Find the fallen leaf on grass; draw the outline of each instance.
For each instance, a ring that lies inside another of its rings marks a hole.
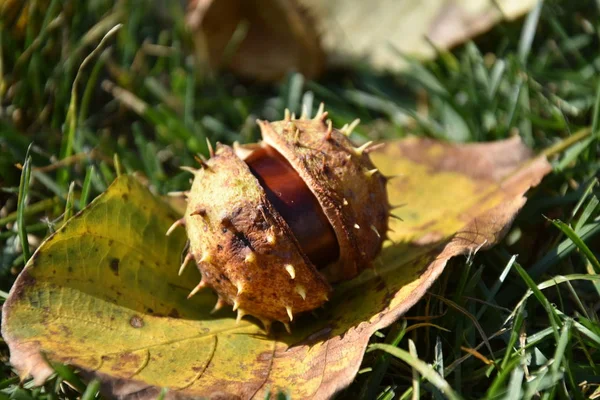
[[[120,176],[105,193],[42,244],[19,277],[4,306],[2,333],[11,350],[11,362],[23,375],[32,374],[40,384],[53,372],[46,359],[76,365],[87,378],[100,377],[106,395],[155,398],[163,386],[169,388],[168,397],[264,398],[265,393],[282,388],[296,398],[327,398],[350,383],[356,375],[371,334],[393,322],[421,298],[452,256],[473,252],[498,242],[525,201],[523,194],[551,169],[544,157],[533,158],[517,137],[502,142],[458,146],[422,139],[410,139],[388,143],[372,153],[373,161],[385,175],[399,175],[388,186],[391,202],[407,204],[395,211],[404,221],[392,220],[393,233],[377,262],[377,274],[369,270],[353,280],[337,285],[331,300],[318,314],[299,317],[290,336],[280,328],[267,337],[255,321],[245,320],[236,325],[231,309],[209,314],[217,298],[209,290],[189,300],[185,298],[201,277],[190,267],[180,278],[177,274],[185,238],[181,229],[168,238],[163,235],[176,216],[130,176]]]

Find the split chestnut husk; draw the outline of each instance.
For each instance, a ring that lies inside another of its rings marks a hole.
[[[357,148],[348,138],[352,128],[334,129],[322,107],[314,118],[294,118],[287,113],[284,120],[276,122],[258,121],[263,140],[257,144],[231,147],[219,144],[209,160],[203,162],[198,170],[189,169],[194,175],[193,188],[187,193],[188,203],[184,218],[174,225],[185,225],[189,241],[189,250],[182,268],[192,259],[196,261],[203,278],[190,295],[205,287],[212,287],[220,295],[216,308],[229,303],[238,313],[238,319],[247,314],[259,318],[268,330],[272,321],[281,321],[288,328],[295,315],[318,308],[326,301],[332,289],[329,284],[352,278],[371,266],[385,239],[390,211],[385,187],[387,180],[373,165],[368,156],[369,143]]]

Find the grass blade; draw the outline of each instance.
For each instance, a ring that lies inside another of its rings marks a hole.
[[[600,274],[600,263],[593,253],[581,238],[570,226],[559,220],[555,219],[551,220],[552,224],[562,231],[577,247],[587,258],[591,262],[596,274]]]
[[[66,223],[68,219],[70,219],[73,214],[74,202],[74,194],[75,182],[71,182],[67,196],[65,210],[63,219],[63,223]]]
[[[514,263],[514,267],[521,277],[525,282],[529,288],[529,289],[541,304],[546,311],[548,315],[555,337],[558,341],[558,326],[560,326],[560,322],[555,310],[555,309],[544,295],[539,287],[535,283],[529,275],[518,263]]]
[[[81,193],[79,201],[79,209],[83,209],[88,204],[91,187],[92,179],[94,172],[94,166],[92,165],[87,169],[83,184]]]
[[[451,400],[458,400],[462,398],[459,394],[454,391],[445,379],[440,376],[431,366],[419,359],[414,357],[408,352],[397,347],[386,344],[373,344],[369,346],[368,351],[378,350],[382,350],[403,361],[416,370],[421,376],[432,384],[443,393]]]
[[[63,138],[63,142],[61,154],[61,159],[65,159],[73,154],[75,143],[77,127],[77,103],[78,99],[77,94],[77,88],[82,72],[85,68],[97,54],[101,52],[106,42],[116,33],[121,29],[122,24],[117,24],[106,33],[100,42],[96,47],[82,62],[78,70],[72,85],[71,94],[67,115],[67,133]],[[69,175],[69,169],[60,169],[57,180],[60,186],[66,183]]]
[[[412,389],[413,387],[412,399],[416,400],[420,398],[420,384],[419,373],[417,369],[413,366],[412,371]],[[417,349],[413,341],[409,338],[409,353],[414,359],[418,359]]]
[[[544,1],[540,0],[535,7],[528,15],[521,33],[519,44],[518,53],[520,61],[525,64],[530,53],[532,45],[535,35],[539,21],[542,8]]]
[[[100,387],[100,381],[97,379],[93,379],[88,385],[81,397],[81,400],[91,400],[95,399],[99,391]]]
[[[379,387],[389,366],[391,358],[388,354],[381,354],[376,362],[372,372],[367,380],[361,389],[359,398],[366,400],[374,398],[379,390]],[[389,345],[390,344],[396,348],[406,333],[407,321],[403,320],[401,324],[397,323],[394,327],[388,334],[386,341]]]
[[[31,255],[29,246],[28,237],[26,228],[25,215],[26,204],[27,200],[31,175],[31,157],[29,154],[30,147],[27,152],[26,158],[23,166],[20,181],[19,188],[17,212],[17,220],[19,236],[25,264],[29,259]]]

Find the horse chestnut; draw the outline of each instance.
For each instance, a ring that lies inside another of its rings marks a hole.
[[[334,129],[322,105],[314,119],[296,118],[287,113],[283,121],[274,122],[258,121],[263,139],[259,144],[226,146],[219,144],[209,160],[202,162],[202,169],[189,169],[194,175],[185,216],[172,226],[185,225],[189,242],[189,251],[180,271],[194,258],[202,275],[201,283],[189,294],[194,294],[203,287],[211,287],[219,294],[217,309],[228,303],[238,312],[238,320],[245,315],[252,315],[260,319],[268,330],[272,321],[281,321],[288,327],[296,314],[315,309],[324,303],[332,289],[330,283],[350,279],[369,267],[380,250],[388,228],[389,207],[386,191],[386,178],[374,167],[367,154],[370,143],[356,148],[347,137],[353,128]]]

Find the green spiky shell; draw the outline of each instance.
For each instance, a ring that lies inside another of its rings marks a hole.
[[[233,305],[240,315],[252,315],[262,320],[267,327],[273,319],[287,323],[297,314],[317,308],[325,302],[331,289],[329,283],[351,278],[370,266],[381,247],[387,227],[389,208],[385,187],[386,179],[377,172],[363,148],[355,148],[345,135],[324,121],[326,114],[320,113],[314,120],[290,118],[277,122],[258,121],[264,141],[283,155],[303,179],[321,205],[336,234],[340,248],[340,259],[319,272],[302,251],[290,228],[268,200],[265,192],[243,159],[260,144],[238,147],[234,150],[227,146],[219,145],[215,153],[195,175],[184,219],[190,244],[190,253],[196,261],[203,276],[202,286],[211,286],[219,295],[220,300]]]

